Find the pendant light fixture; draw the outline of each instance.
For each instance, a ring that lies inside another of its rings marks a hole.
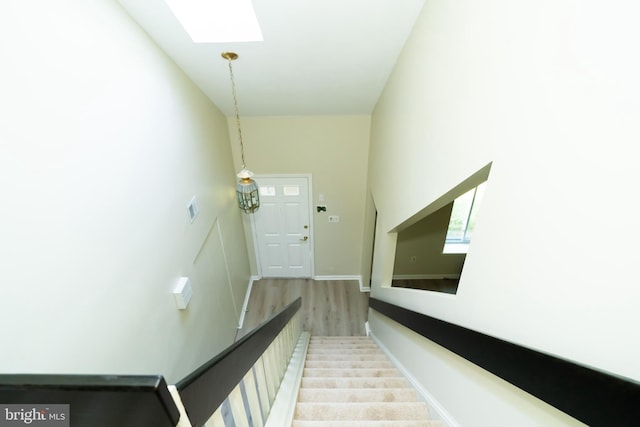
[[[242,168],[237,175],[239,179],[236,189],[238,204],[242,211],[249,214],[256,212],[260,205],[258,187],[256,183],[252,178],[254,174],[249,170],[245,166],[244,150],[237,101],[235,84],[232,65],[232,61],[238,59],[238,54],[234,52],[224,52],[220,55],[228,61],[235,112],[236,120],[240,146],[242,163]]]

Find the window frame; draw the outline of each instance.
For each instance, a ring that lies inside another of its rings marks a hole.
[[[471,241],[471,237],[468,237],[469,228],[472,218],[472,213],[475,219],[478,210],[474,211],[474,207],[481,202],[478,199],[478,190],[482,187],[482,196],[485,190],[486,180],[471,190],[456,198],[453,203],[452,213],[446,235],[443,250],[443,254],[464,254],[468,253],[469,246]],[[462,238],[451,238],[450,236],[451,222],[455,209],[456,202],[471,192],[472,190],[473,193],[469,207],[466,213],[462,229]]]

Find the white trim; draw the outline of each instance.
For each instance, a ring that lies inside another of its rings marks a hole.
[[[237,303],[236,298],[233,291],[230,269],[228,263],[224,241],[222,234],[222,228],[220,222],[221,221],[217,221],[217,227],[218,235],[220,246],[222,250],[222,254],[224,263],[227,282],[232,299],[234,310],[236,310],[236,315],[238,315],[237,310]],[[239,317],[243,317],[243,312],[241,312]]]
[[[258,243],[258,235],[255,223],[255,215],[250,215],[250,231],[252,236],[253,246],[254,255],[255,259],[257,274],[258,277],[262,277],[262,267],[259,248]],[[249,250],[248,246],[246,250]]]
[[[355,280],[359,281],[361,277],[362,276],[356,275],[318,275],[313,277],[314,280],[322,281],[335,280]]]
[[[249,282],[245,296],[245,297],[242,309],[239,320],[238,329],[241,329],[243,326],[245,315],[248,310],[248,305],[252,288],[253,282],[260,279],[260,277],[258,276],[251,276]]]
[[[360,291],[363,292],[371,292],[371,287],[369,286],[364,286],[363,283],[362,276],[358,276],[359,286]]]
[[[290,426],[293,420],[296,405],[308,348],[310,337],[310,332],[302,332],[298,340],[289,364],[279,388],[264,427],[275,427]]]
[[[442,421],[447,427],[461,427],[442,405],[436,400],[434,396],[425,389],[417,380],[400,362],[386,346],[377,338],[373,332],[370,332],[370,336],[376,343],[396,367],[407,379],[425,401],[429,407],[429,411],[432,417],[436,420]]]
[[[358,275],[321,275],[312,277],[314,280],[323,281],[333,280],[354,281],[358,281],[360,292],[370,292],[371,289],[370,286],[363,286],[362,276]]]
[[[445,243],[444,247],[443,248],[443,254],[467,254],[469,249],[470,244],[468,243],[457,242],[455,243],[451,242],[453,243]]]

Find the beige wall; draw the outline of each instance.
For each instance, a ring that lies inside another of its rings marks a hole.
[[[443,248],[451,215],[453,203],[451,203],[427,216],[420,221],[399,232],[397,238],[393,273],[394,279],[403,276],[407,278],[417,278],[429,276],[453,277],[461,274],[465,258],[465,254],[443,254]]]
[[[3,295],[0,299],[0,334],[3,340],[0,364],[4,373],[164,374],[173,383],[232,343],[249,276],[241,218],[234,199],[234,172],[225,117],[122,11],[115,1],[84,2],[10,1],[0,5],[0,55],[4,61],[0,78],[0,142],[0,176],[2,199],[0,214],[0,257]],[[191,276],[194,296],[187,311],[177,310],[171,292],[180,276]],[[191,225],[185,208],[194,194],[199,200],[200,213]]]
[[[631,53],[640,34],[631,17],[639,12],[630,2],[616,7],[593,1],[453,2],[428,0],[372,117],[369,181],[379,216],[374,257],[372,295],[422,313],[619,375],[640,381],[640,346],[631,338],[640,319],[640,289],[634,281],[639,228],[626,225],[640,177],[634,152],[639,136],[640,62]],[[392,231],[490,162],[493,162],[482,208],[456,297],[387,287],[393,268],[396,236]],[[388,345],[462,426],[504,426],[575,425],[572,421],[540,406],[538,401],[523,393],[517,395],[518,412],[507,408],[512,394],[502,395],[503,383],[488,374],[471,382],[464,379],[465,363],[445,352],[438,352],[405,331],[387,327],[377,320],[372,323],[372,332]],[[426,362],[440,357],[448,367],[445,371]],[[412,192],[398,191],[412,182]]]
[[[295,117],[249,117],[241,119],[246,164],[255,174],[295,174],[312,173],[313,193],[313,210],[315,265],[315,276],[356,276],[360,274],[365,199],[370,120],[370,116],[299,116]],[[237,170],[241,164],[235,117],[228,120]],[[340,223],[328,223],[328,215],[340,215]],[[314,207],[318,204],[327,205],[327,212],[317,213]],[[325,202],[319,201],[319,194],[324,194]],[[249,240],[249,247],[253,248],[253,242]],[[245,223],[249,228],[249,222],[245,217]],[[254,260],[252,270],[256,272]]]

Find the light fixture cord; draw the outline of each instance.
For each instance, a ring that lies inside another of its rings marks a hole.
[[[236,93],[236,89],[233,71],[232,66],[232,60],[229,58],[228,63],[231,80],[232,90],[236,119],[237,128],[238,132],[241,151],[242,169],[245,169],[245,165],[244,150],[243,144],[242,133],[240,123],[240,118],[238,108],[237,98]]]

